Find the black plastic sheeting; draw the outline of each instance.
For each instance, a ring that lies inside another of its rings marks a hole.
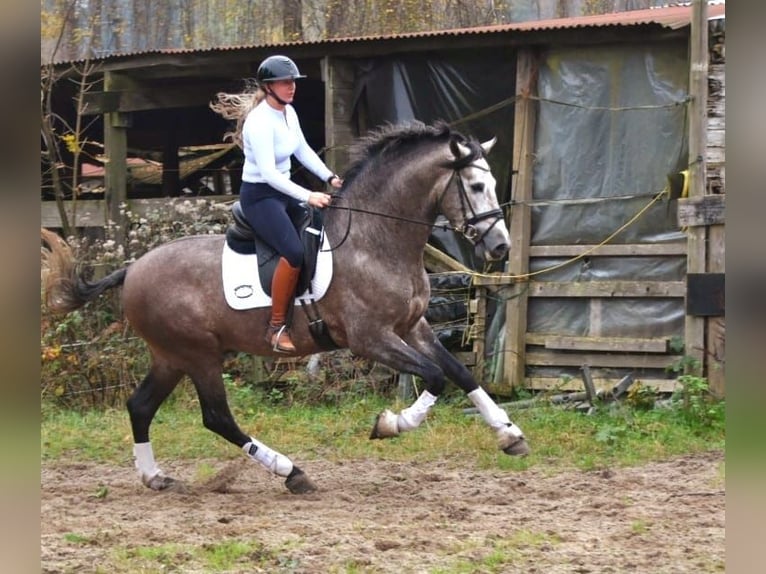
[[[470,293],[471,279],[470,274],[456,274],[442,275],[434,274],[429,276],[431,291],[431,296],[425,317],[431,325],[440,342],[450,350],[457,350],[464,346],[464,334],[468,324],[468,312],[467,305]]]
[[[447,58],[436,54],[362,60],[357,63],[354,114],[359,130],[370,129],[389,123],[417,120],[430,124],[438,120],[446,121],[463,134],[485,141],[497,136],[497,142],[489,156],[489,162],[497,182],[498,200],[502,203],[510,200],[511,165],[509,160],[512,156],[514,107],[511,98],[515,92],[515,53],[509,50],[507,57],[499,57],[496,49],[492,54],[481,50],[459,57],[452,55]],[[452,231],[435,230],[429,243],[470,268],[481,269],[483,262],[476,256],[472,245]],[[487,109],[506,100],[507,104],[488,113]]]

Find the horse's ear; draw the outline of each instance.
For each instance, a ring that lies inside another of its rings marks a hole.
[[[496,143],[497,139],[496,137],[491,138],[493,139],[486,141],[488,142],[481,143],[481,146],[483,150],[485,156],[489,154],[490,151]]]
[[[460,159],[463,157],[468,156],[471,152],[470,148],[463,144],[457,139],[453,138],[449,142],[450,149],[455,159]]]

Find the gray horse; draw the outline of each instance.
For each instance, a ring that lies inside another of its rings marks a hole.
[[[496,140],[481,143],[461,135],[442,122],[432,126],[416,122],[400,126],[387,126],[360,140],[352,151],[352,162],[343,186],[325,215],[325,231],[332,249],[332,281],[315,306],[335,344],[356,354],[421,378],[426,388],[412,404],[397,414],[387,410],[377,416],[370,438],[387,438],[418,428],[450,379],[467,394],[496,435],[499,447],[509,455],[525,455],[529,450],[522,432],[477,383],[469,370],[443,347],[424,318],[430,293],[422,256],[431,229],[440,213],[476,247],[478,253],[490,261],[506,256],[510,240],[495,193],[495,181],[485,157]],[[97,282],[86,282],[65,241],[43,228],[41,237],[48,246],[45,298],[51,312],[67,313],[81,307],[108,289],[122,285],[122,300],[125,317],[150,350],[152,361],[149,373],[127,401],[133,436],[135,464],[143,484],[158,491],[174,483],[156,464],[148,431],[157,410],[185,374],[191,378],[199,398],[204,426],[244,450],[245,454],[285,480],[286,487],[293,493],[312,492],[316,485],[288,457],[241,431],[228,406],[222,375],[224,355],[235,350],[261,356],[274,354],[264,337],[270,308],[234,310],[227,304],[222,289],[221,268],[223,235],[190,236],[164,244]],[[324,350],[311,335],[306,314],[296,311],[291,330],[298,355],[309,355]]]

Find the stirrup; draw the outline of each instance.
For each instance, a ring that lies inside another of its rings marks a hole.
[[[287,325],[285,324],[279,326],[273,326],[269,325],[268,331],[269,337],[269,341],[272,346],[272,351],[279,353],[294,353],[296,349],[289,336],[287,330]],[[288,346],[283,346],[280,344],[283,334],[286,335]]]

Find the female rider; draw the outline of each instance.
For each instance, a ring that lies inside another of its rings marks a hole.
[[[258,68],[256,75],[257,89],[240,94],[219,93],[211,108],[225,118],[237,120],[236,132],[229,134],[243,149],[245,158],[240,191],[240,203],[248,221],[260,235],[280,256],[271,285],[272,311],[266,337],[276,352],[292,353],[296,351],[285,324],[288,307],[293,300],[303,259],[303,245],[290,216],[303,202],[317,208],[323,208],[330,204],[331,197],[328,193],[311,191],[290,180],[291,159],[293,155],[309,170],[334,188],[341,188],[343,180],[328,168],[306,141],[295,110],[291,104],[295,95],[296,79],[303,78],[294,62],[286,56],[274,55],[265,59]]]

